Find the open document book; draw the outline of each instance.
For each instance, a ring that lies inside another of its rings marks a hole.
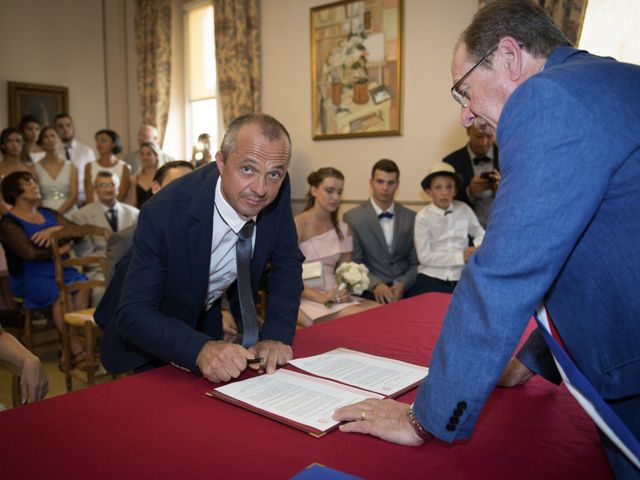
[[[283,368],[270,375],[266,374],[218,387],[208,394],[274,419],[320,438],[339,424],[332,418],[333,412],[339,407],[370,398],[395,397],[417,386],[428,373],[428,368],[400,361],[341,348],[319,355],[291,360],[289,364],[308,373],[301,373]]]

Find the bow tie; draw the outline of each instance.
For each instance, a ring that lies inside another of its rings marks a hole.
[[[473,159],[473,161],[474,165],[478,165],[482,163],[492,162],[491,161],[491,159],[489,157],[485,156],[480,156],[482,157],[477,157]]]
[[[393,213],[389,212],[383,212],[378,215],[378,219],[382,219],[386,218],[391,219],[393,218]]]

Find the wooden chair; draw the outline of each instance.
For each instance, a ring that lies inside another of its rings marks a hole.
[[[64,269],[68,267],[81,268],[85,271],[89,269],[99,269],[105,271],[105,257],[93,255],[78,258],[70,257],[63,259],[59,249],[64,242],[80,235],[92,235],[104,237],[104,228],[91,225],[84,225],[71,231],[64,228],[51,235],[52,256],[55,268],[55,279],[59,294],[58,300],[63,318],[63,368],[65,373],[67,392],[72,390],[72,378],[79,378],[86,381],[89,386],[94,384],[97,372],[100,367],[98,344],[101,333],[93,318],[95,307],[71,312],[70,303],[72,292],[90,291],[94,288],[105,286],[104,276],[100,278],[81,282],[74,282],[65,286],[64,279]],[[71,350],[71,343],[73,339],[83,345],[86,353],[80,364],[72,365],[73,356]]]
[[[33,352],[34,348],[59,342],[60,338],[59,332],[53,320],[51,308],[35,309],[25,308],[23,298],[14,296],[12,298],[20,310],[21,324],[17,329],[17,336],[26,347]],[[46,334],[50,331],[55,331],[56,335]],[[36,335],[44,338],[36,341]],[[42,324],[37,323],[41,318]]]

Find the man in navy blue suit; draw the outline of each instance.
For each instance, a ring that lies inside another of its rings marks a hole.
[[[342,431],[366,432],[401,444],[418,445],[434,436],[449,442],[470,437],[487,398],[495,386],[536,307],[544,302],[564,347],[580,372],[636,438],[640,437],[640,267],[640,250],[636,244],[640,225],[640,123],[636,121],[640,106],[640,67],[574,49],[545,13],[529,2],[518,0],[498,0],[481,9],[458,41],[452,64],[452,95],[462,107],[462,122],[465,127],[475,123],[497,131],[502,177],[482,248],[472,256],[454,293],[431,361],[429,374],[420,387],[413,407],[396,402],[368,401],[339,409],[334,417],[351,422],[341,426]],[[602,443],[614,473],[618,478],[638,478],[640,473],[629,457],[601,434]],[[540,355],[521,355],[530,369],[537,372],[540,359],[549,355],[548,349]]]
[[[252,358],[261,357],[263,363],[250,365],[271,372],[292,358],[291,344],[294,336],[302,284],[301,267],[303,259],[297,245],[297,237],[290,207],[290,186],[287,172],[291,154],[290,137],[284,126],[274,118],[263,114],[250,114],[235,119],[229,126],[215,161],[173,182],[148,201],[141,213],[130,258],[124,257],[117,265],[115,274],[94,317],[104,333],[101,348],[102,361],[109,372],[138,371],[168,363],[199,373],[212,382],[227,381],[240,375]],[[257,343],[244,346],[223,341],[220,298],[226,291],[234,317],[242,325],[244,307],[238,285],[238,271],[242,266],[236,256],[236,246],[247,223],[256,223],[250,241],[253,245],[250,267],[250,292],[255,303],[261,276],[266,265],[270,263],[269,294],[266,318]]]

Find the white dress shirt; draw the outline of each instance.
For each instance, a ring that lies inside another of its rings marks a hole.
[[[418,273],[443,280],[452,281],[459,281],[464,266],[464,251],[468,246],[468,236],[473,237],[473,243],[477,248],[481,244],[485,233],[473,211],[469,206],[462,202],[454,200],[446,211],[439,208],[432,203],[423,208],[415,217],[414,242],[419,262]]]
[[[63,158],[67,159],[66,152],[67,148],[68,148],[70,160],[78,171],[78,203],[83,204],[86,202],[86,195],[84,189],[84,180],[85,166],[96,159],[95,153],[89,146],[72,139],[69,145],[62,144],[59,149],[59,155]]]
[[[385,211],[392,214],[394,217],[390,218],[380,218],[379,220],[389,252],[392,252],[393,234],[394,228],[395,215],[394,210],[395,202],[392,202],[391,206]],[[370,200],[373,207],[377,216],[384,212],[375,202],[372,197]]]
[[[221,297],[231,284],[237,279],[236,246],[238,239],[238,234],[247,221],[243,218],[231,207],[222,194],[220,181],[217,181],[215,192],[215,206],[213,216],[213,228],[209,275],[209,284],[205,308],[209,309],[217,299]],[[255,245],[257,226],[253,228],[252,245],[252,252]]]

